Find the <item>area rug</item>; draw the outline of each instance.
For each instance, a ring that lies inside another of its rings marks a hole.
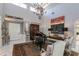
[[[15,44],[13,47],[13,54],[11,55],[16,56],[40,56],[40,49],[36,47],[36,45],[31,42],[27,43],[25,43]],[[46,49],[46,43],[44,46],[44,49]]]

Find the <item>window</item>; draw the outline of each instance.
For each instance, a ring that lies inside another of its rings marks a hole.
[[[14,5],[18,6],[22,8],[27,9],[27,5],[22,3],[11,3]]]
[[[16,23],[9,23],[9,34],[20,34],[20,24]]]

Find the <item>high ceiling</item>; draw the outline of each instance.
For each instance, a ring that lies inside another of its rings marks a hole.
[[[44,8],[48,6],[50,4],[48,3],[24,3],[35,8],[39,7],[43,7]]]
[[[49,9],[51,9],[60,4],[58,3],[13,3],[13,4],[23,8],[26,9],[28,8],[29,10],[34,12],[34,14],[36,14],[40,19],[41,17],[41,16],[46,14],[47,12],[48,14]],[[51,10],[50,12],[52,12]]]
[[[53,8],[61,3],[24,3],[27,5],[36,9],[38,9],[40,10],[42,6],[43,9],[43,12],[47,11],[49,9]],[[38,7],[39,7],[40,8],[38,8]]]
[[[36,16],[37,14],[40,19],[41,17],[41,16],[46,14],[49,10],[50,9],[51,9],[60,4],[61,3],[24,3],[27,5],[30,7],[31,7],[35,8],[36,12]],[[51,10],[50,12],[52,12]]]
[[[44,13],[45,8],[50,4],[48,3],[24,3],[30,7],[33,7],[31,8],[35,9],[36,13],[35,11],[36,15],[38,15],[39,18],[41,18],[41,17]]]

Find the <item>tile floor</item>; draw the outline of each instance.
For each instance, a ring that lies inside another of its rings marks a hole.
[[[13,46],[15,44],[27,42],[30,42],[30,39],[29,41],[21,40],[13,40],[12,42],[11,40],[9,44],[4,46],[0,48],[0,56],[12,56]]]
[[[30,42],[29,38],[28,40],[16,39],[18,40],[11,40],[9,44],[4,46],[0,48],[0,56],[12,56],[13,46],[15,44],[27,42]],[[77,47],[76,45],[76,49],[79,53],[79,44]]]

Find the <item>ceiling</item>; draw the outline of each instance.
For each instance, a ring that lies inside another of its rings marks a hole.
[[[24,3],[27,5],[36,9],[39,7],[40,7],[39,10],[41,10],[41,6],[43,8],[43,12],[47,13],[45,12],[47,11],[52,8],[53,8],[61,3]]]
[[[11,3],[15,5],[16,5],[25,9],[27,9],[27,8],[31,11],[36,15],[40,18],[39,19],[44,15],[49,14],[48,12],[52,12],[52,13],[54,12],[49,10],[52,9],[61,3]]]
[[[45,8],[50,4],[48,3],[24,3],[30,7],[32,7],[36,10],[35,14],[39,17],[39,20],[44,13]]]
[[[49,5],[49,3],[25,3],[25,4],[35,8],[40,7],[46,8],[44,7]]]
[[[30,7],[32,7],[36,9],[38,11],[36,12],[40,12],[35,14],[39,16],[40,19],[41,17],[41,16],[46,14],[49,10],[50,9],[54,8],[55,7],[61,3],[24,3]],[[50,12],[52,12],[51,10]]]

